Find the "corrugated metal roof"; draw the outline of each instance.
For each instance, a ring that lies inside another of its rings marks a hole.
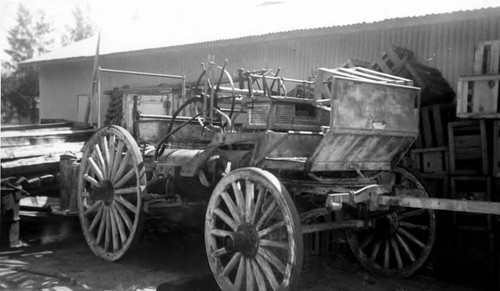
[[[500,6],[480,9],[428,15],[388,19],[377,22],[315,28],[275,32],[257,35],[250,35],[224,39],[205,37],[201,34],[195,41],[183,39],[179,37],[171,36],[167,39],[146,37],[144,33],[138,32],[134,34],[128,31],[126,35],[106,34],[105,32],[101,34],[100,55],[108,55],[128,53],[136,53],[151,50],[182,48],[207,44],[211,46],[218,45],[249,43],[315,36],[326,34],[344,34],[362,31],[380,30],[398,27],[402,28],[435,23],[444,23],[459,20],[475,19],[487,17],[498,17],[500,13]],[[74,61],[95,56],[97,37],[92,37],[35,58],[22,62],[22,65],[37,65],[58,62]]]

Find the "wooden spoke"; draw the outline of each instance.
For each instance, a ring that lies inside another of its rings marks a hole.
[[[255,205],[252,217],[250,223],[254,224],[259,214],[265,197],[266,191],[265,189],[261,187],[258,192],[257,196],[257,200]]]
[[[125,170],[127,166],[132,155],[130,151],[127,151],[124,158],[123,159],[120,163],[120,165],[117,171],[113,177],[112,178],[113,183],[116,183],[117,180],[122,177],[123,173]]]
[[[104,250],[108,250],[111,239],[111,225],[110,216],[110,212],[108,207],[106,207],[106,216],[103,218],[106,219],[106,222],[104,234],[104,241],[105,239],[104,246]]]
[[[133,137],[124,129],[118,126],[108,126],[100,129],[92,136],[85,146],[81,162],[82,170],[78,182],[78,209],[82,232],[89,247],[95,255],[107,260],[114,261],[122,257],[132,245],[140,234],[143,222],[142,201],[145,192],[147,181],[142,155]],[[103,185],[114,187],[114,196],[112,201],[107,201],[105,205],[103,200],[99,201],[88,207],[90,193],[98,188],[104,188]]]
[[[264,280],[264,278],[256,261],[257,260],[251,260],[252,268],[255,276],[255,280],[259,291],[265,291],[266,289],[266,284]]]
[[[371,261],[375,261],[377,256],[380,249],[380,247],[382,243],[382,241],[378,240],[375,245],[372,251],[370,258]]]
[[[134,176],[136,175],[137,169],[138,168],[134,167],[130,169],[120,180],[115,183],[115,188],[119,188],[122,186]]]
[[[243,194],[241,188],[241,184],[238,182],[233,182],[232,184],[232,188],[234,192],[236,199],[236,201],[239,211],[243,216],[244,218],[245,210],[245,202],[243,196]]]
[[[108,142],[107,138],[106,136],[102,136],[101,140],[102,146],[103,156],[105,163],[106,167],[106,171],[107,177],[109,177],[108,172],[109,174],[110,156]]]
[[[261,229],[261,228],[267,220],[273,214],[276,207],[277,206],[275,201],[273,200],[263,214],[259,219],[255,226],[257,229],[257,230]]]
[[[386,241],[385,244],[384,261],[384,268],[389,268],[390,256],[390,248],[389,241]]]
[[[429,226],[416,224],[403,221],[400,221],[399,224],[399,226],[407,228],[415,229],[423,231],[429,231]]]
[[[116,156],[115,149],[116,135],[112,134],[111,134],[109,143],[109,147],[108,151],[109,155],[108,174],[108,176],[111,180],[112,176],[112,171],[114,166],[115,154]]]
[[[115,195],[134,194],[136,194],[138,189],[136,188],[138,187],[131,187],[129,188],[115,189],[114,192]]]
[[[221,197],[222,197],[231,215],[237,224],[241,224],[242,220],[237,207],[234,203],[232,199],[227,192],[225,192],[225,191],[221,193]]]
[[[271,286],[272,290],[276,290],[279,288],[279,284],[273,271],[271,267],[265,259],[263,258],[258,254],[257,253],[256,259],[259,266],[262,270],[264,274],[264,276],[267,280]]]
[[[278,248],[287,250],[289,247],[288,243],[276,241],[271,240],[261,239],[259,244],[260,246],[264,246]]]
[[[234,220],[232,219],[225,213],[221,210],[221,209],[217,208],[213,210],[214,214],[218,216],[221,219],[234,231],[238,230],[237,229],[237,226]]]
[[[231,234],[233,232],[225,231],[227,230],[216,229],[212,229],[210,232],[211,235],[219,237],[225,237]]]
[[[109,218],[111,226],[112,241],[112,245],[113,251],[115,251],[119,249],[119,244],[118,229],[116,220],[114,216],[114,213],[112,207],[109,207]]]
[[[216,250],[211,254],[215,257],[218,257],[222,256],[229,253],[228,252],[225,248],[220,248]]]
[[[98,223],[102,222],[102,218],[104,210],[104,207],[100,207],[96,215],[93,219],[88,231],[92,233],[94,229],[98,224]]]
[[[250,181],[246,181],[245,186],[246,184],[245,199],[246,197],[245,207],[246,205],[245,214],[245,220],[246,222],[250,222],[253,213],[254,193],[254,183]]]
[[[255,280],[250,259],[246,258],[245,260],[246,264],[246,290],[248,291],[252,291],[254,290]]]
[[[399,234],[396,234],[396,238],[397,242],[401,245],[412,262],[415,262],[416,260],[415,256],[408,245],[407,244]]]
[[[102,217],[101,218],[100,224],[96,241],[97,244],[101,244],[100,243],[103,237],[107,223],[108,208],[106,207],[102,207],[104,208]]]
[[[99,182],[87,174],[84,174],[83,176],[83,180],[84,179],[90,183],[95,187],[99,187],[102,185]]]
[[[398,268],[403,268],[403,263],[400,252],[395,239],[393,238],[391,238],[390,242],[394,252],[396,259],[396,263],[397,261]]]
[[[240,256],[239,261],[237,273],[235,279],[234,286],[233,284],[234,290],[240,290],[242,284],[243,278],[243,277],[245,274],[245,260],[244,258]]]
[[[413,235],[407,231],[401,228],[398,228],[398,232],[403,235],[411,241],[413,242],[422,248],[426,247],[425,246],[425,244]]]
[[[84,215],[87,216],[91,213],[97,210],[98,210],[98,209],[103,203],[102,201],[98,201],[96,202],[90,207],[86,210],[85,209]]]
[[[414,210],[406,212],[405,212],[399,215],[399,217],[401,220],[406,219],[412,217],[419,216],[424,214],[429,210],[423,209],[416,209],[418,210]]]
[[[102,153],[100,148],[99,144],[95,144],[95,151],[99,164],[101,165],[102,173],[105,179],[106,178],[107,178],[106,172],[107,174],[106,168],[106,164]]]
[[[271,263],[281,274],[285,274],[285,269],[287,268],[283,264],[271,251],[266,248],[262,247],[260,247],[258,251],[258,254]]]
[[[269,227],[258,232],[259,237],[261,238],[267,235],[272,232],[277,230],[285,226],[285,222],[283,221],[279,221],[281,222],[276,223]]]
[[[112,214],[113,212],[113,217],[115,220],[116,224],[118,228],[118,231],[121,241],[122,244],[126,243],[127,237],[124,224],[122,219],[117,210],[115,204],[112,204],[111,208]]]
[[[115,153],[115,156],[112,171],[111,169],[110,180],[113,180],[116,175],[117,172],[120,165],[121,165],[124,143],[122,140],[119,140],[117,149]]]
[[[231,271],[235,268],[238,263],[239,263],[242,256],[241,253],[237,252],[239,253],[234,253],[231,259],[225,267],[222,273],[223,276],[228,276]]]
[[[105,181],[104,176],[102,172],[99,168],[91,156],[90,158],[89,156],[88,160],[92,168],[92,169],[99,179],[101,181]]]
[[[134,213],[136,213],[138,211],[137,207],[136,207],[122,197],[120,196],[115,196],[115,201],[116,201],[120,203]]]
[[[132,231],[133,226],[133,222],[131,221],[124,208],[118,203],[115,203],[113,204],[116,209],[127,227],[129,231]]]
[[[363,250],[364,249],[373,241],[375,237],[375,233],[373,232],[369,234],[361,243],[359,247],[359,248]]]

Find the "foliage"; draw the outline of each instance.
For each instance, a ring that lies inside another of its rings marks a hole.
[[[9,123],[16,113],[20,117],[30,117],[33,122],[35,118],[36,103],[39,95],[38,80],[38,73],[35,67],[19,67],[18,64],[23,61],[44,53],[49,51],[54,40],[51,38],[52,26],[46,21],[44,13],[40,12],[35,16],[24,6],[20,4],[17,12],[16,25],[8,31],[8,41],[10,48],[4,51],[10,56],[10,60],[2,62],[2,74],[1,78],[2,86],[1,94],[2,112],[2,122]]]
[[[95,34],[95,27],[92,21],[89,16],[90,14],[90,10],[89,6],[83,6],[78,5],[72,12],[74,20],[73,26],[66,26],[67,34],[62,36],[62,42],[64,46],[70,43],[85,39]]]

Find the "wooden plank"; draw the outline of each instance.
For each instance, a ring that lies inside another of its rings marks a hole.
[[[500,178],[500,120],[493,122],[493,175],[499,178]]]
[[[431,125],[429,117],[429,109],[426,107],[422,107],[420,112],[421,114],[421,118],[423,133],[423,139],[425,147],[429,147],[427,148],[433,147],[433,139]]]
[[[482,141],[481,136],[480,134],[477,134],[473,135],[469,135],[455,136],[455,147],[458,148],[468,148],[475,147],[480,148],[482,145]]]
[[[484,48],[484,44],[485,43],[481,42],[477,44],[476,44],[475,48],[474,57],[473,70],[474,74],[480,75],[483,74],[482,67],[483,69],[483,62]]]
[[[454,133],[454,122],[450,122],[449,124],[448,122],[448,134],[449,154],[449,165],[450,169],[449,169],[451,173],[454,173],[456,169],[455,158],[455,152]]]
[[[65,127],[72,126],[72,122],[59,122],[57,123],[38,124],[20,125],[10,125],[2,126],[1,129],[2,132],[9,131],[29,130],[32,129],[55,129],[59,127]]]
[[[76,129],[65,129],[63,130],[41,130],[17,131],[12,131],[6,132],[1,134],[1,138],[18,137],[33,137],[43,136],[66,135],[90,134],[94,133],[94,129],[82,129],[84,130]]]
[[[378,197],[378,203],[381,205],[416,208],[453,211],[458,212],[490,214],[500,215],[500,202],[482,201],[459,200],[439,198],[425,198],[406,196],[388,196],[382,195]]]
[[[75,142],[73,143],[65,143],[42,145],[35,145],[19,147],[2,147],[0,150],[0,159],[8,159],[30,157],[36,156],[47,155],[53,153],[58,153],[68,151],[75,152],[79,152],[85,143],[86,142]]]
[[[441,117],[441,109],[440,105],[435,105],[431,107],[432,109],[432,114],[434,122],[435,136],[436,139],[435,146],[444,146],[443,125]]]

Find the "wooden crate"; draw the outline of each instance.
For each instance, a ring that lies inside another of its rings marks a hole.
[[[458,81],[457,90],[457,116],[463,118],[500,118],[500,102],[499,98],[500,94],[500,75],[486,75],[482,76],[474,76],[460,77]]]
[[[488,176],[452,176],[450,179],[450,198],[452,199],[478,201],[494,201],[492,178]],[[457,229],[462,230],[486,232],[493,232],[494,228],[494,220],[492,215],[469,213],[453,212],[453,224]]]
[[[421,87],[421,105],[428,105],[451,102],[456,94],[439,70],[419,63],[410,50],[392,45],[384,51],[380,57],[373,61],[371,65],[373,69],[381,71],[385,73],[394,75],[413,80],[417,87]]]
[[[500,40],[496,40],[494,41],[487,41],[479,42],[475,47],[474,61],[474,65],[473,70],[475,75],[494,74],[500,74]]]
[[[472,120],[470,121],[460,121],[448,123],[449,158],[449,170],[451,174],[462,174],[464,175],[479,174],[485,175],[489,173],[488,144],[487,139],[486,120]]]
[[[447,144],[445,135],[446,129],[445,124],[448,118],[446,112],[446,106],[440,105],[433,105],[433,106],[420,107],[420,118],[419,135],[416,141],[415,146],[417,148],[426,148],[441,147]]]
[[[439,173],[448,173],[448,147],[438,147],[436,148],[429,148],[415,149],[411,150],[412,166],[415,169],[424,174]]]

